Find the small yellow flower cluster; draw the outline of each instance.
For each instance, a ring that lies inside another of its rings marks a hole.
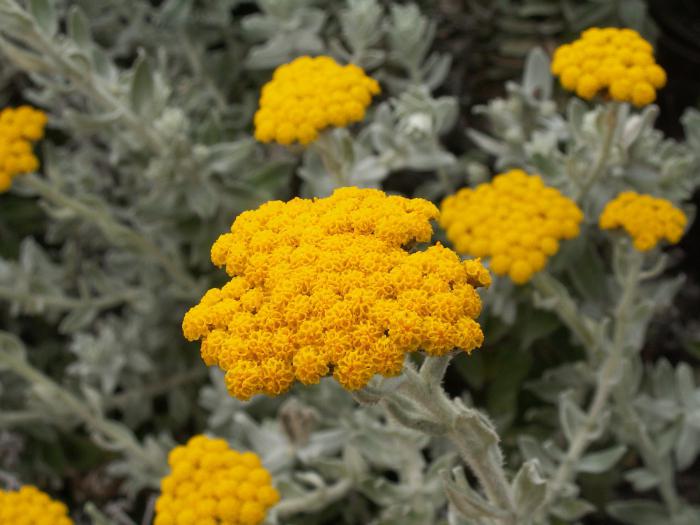
[[[677,208],[668,200],[634,192],[628,191],[620,194],[606,205],[599,219],[600,228],[606,230],[618,228],[623,228],[632,238],[636,249],[642,252],[652,250],[663,238],[673,245],[680,241],[687,223],[687,218],[683,211]]]
[[[205,363],[223,368],[229,393],[243,400],[259,393],[278,395],[289,389],[295,379],[312,385],[331,372],[343,387],[352,391],[365,386],[373,375],[395,376],[402,372],[405,353],[422,349],[432,355],[442,355],[457,347],[469,351],[479,346],[484,338],[476,319],[482,306],[474,286],[488,286],[491,277],[478,260],[462,262],[454,252],[438,244],[423,251],[407,252],[417,242],[428,242],[433,234],[430,222],[439,212],[431,202],[388,195],[374,189],[340,188],[327,198],[268,202],[256,210],[243,213],[233,223],[230,233],[222,235],[212,247],[212,263],[224,267],[232,279],[223,288],[209,290],[198,304],[185,315],[182,332],[188,340],[202,339],[201,353]]]
[[[0,525],[72,525],[73,522],[68,515],[68,509],[63,503],[53,500],[45,493],[33,486],[27,485],[22,487],[17,491],[4,491],[0,489]]]
[[[623,102],[631,102],[639,107],[652,103],[656,97],[656,90],[662,88],[666,83],[666,72],[655,62],[652,46],[635,31],[630,29],[606,28],[590,28],[582,33],[580,38],[572,43],[563,45],[556,49],[551,67],[552,73],[560,78],[562,86],[569,91],[575,91],[579,97],[590,101],[599,91],[606,92],[611,99]]]
[[[45,113],[28,106],[21,106],[17,108],[5,108],[0,113],[0,193],[9,190],[13,179],[16,175],[35,171],[40,165],[32,150],[32,142],[41,139],[44,133],[44,127],[47,121]]]
[[[251,452],[241,453],[230,448],[225,440],[208,438],[202,434],[190,439],[185,446],[177,446],[170,452],[168,460],[172,472],[161,480],[161,494],[156,502],[154,525],[257,525],[263,521],[268,509],[280,500],[279,492],[271,485],[271,475],[262,465],[258,456]]]
[[[445,199],[442,204],[441,223],[457,252],[480,257],[491,257],[490,270],[499,275],[508,274],[515,283],[523,284],[544,267],[548,258],[559,250],[559,240],[576,237],[579,233],[579,225],[584,215],[574,202],[553,188],[545,186],[540,176],[527,174],[521,170],[512,170],[496,176],[490,183],[482,183],[474,189],[466,188]]]
[[[329,126],[343,127],[362,120],[373,96],[380,92],[379,83],[367,76],[361,68],[353,64],[341,66],[328,56],[311,57],[303,56],[276,69],[272,80],[263,87],[259,103],[259,108],[254,117],[256,139],[264,143],[274,141],[286,145],[297,141],[302,144],[308,144],[316,140],[319,132]]]

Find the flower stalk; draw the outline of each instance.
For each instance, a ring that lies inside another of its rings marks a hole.
[[[617,125],[622,104],[614,101],[607,103],[603,111],[604,131],[599,151],[595,161],[590,171],[582,180],[580,185],[575,193],[574,197],[577,202],[581,200],[602,176],[608,163],[614,142],[615,132]]]
[[[45,398],[50,398],[52,406],[58,403],[65,409],[83,423],[98,436],[103,436],[109,439],[109,446],[122,451],[129,456],[148,468],[152,475],[150,482],[152,486],[157,486],[161,477],[165,472],[164,465],[154,459],[136,440],[130,430],[119,423],[105,418],[89,407],[86,403],[63,387],[35,368],[26,360],[9,352],[0,350],[0,366],[10,370],[23,379]]]
[[[635,251],[631,257],[628,273],[622,284],[622,291],[620,300],[614,314],[614,336],[597,376],[594,395],[584,420],[573,436],[563,459],[548,486],[548,491],[543,508],[547,508],[571,481],[575,473],[576,466],[595,436],[595,429],[604,413],[609,407],[609,402],[616,386],[619,382],[629,326],[630,313],[637,295],[643,260],[642,255]],[[570,328],[584,326],[576,309],[572,309],[573,304],[568,304],[568,308],[557,309],[562,319]],[[558,305],[566,305],[571,300],[568,296],[560,301]],[[554,280],[550,277],[536,280],[540,283]],[[583,335],[587,333],[576,331],[577,335]],[[556,290],[556,287],[548,287],[549,291]],[[582,343],[588,345],[585,338]]]
[[[490,510],[483,516],[503,525],[514,525],[518,523],[527,523],[528,517],[518,515],[512,490],[503,467],[503,460],[499,445],[499,437],[491,422],[482,414],[460,402],[449,398],[442,386],[442,379],[454,352],[444,356],[426,358],[420,370],[416,370],[410,362],[406,362],[404,370],[404,382],[396,390],[384,393],[381,402],[392,416],[404,425],[425,433],[444,436],[454,445],[462,459],[477,477],[488,501],[482,501],[482,507]]]

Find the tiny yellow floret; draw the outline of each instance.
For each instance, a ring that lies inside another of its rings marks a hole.
[[[303,56],[276,68],[272,80],[263,87],[259,101],[259,108],[254,118],[256,140],[264,143],[271,142],[287,145],[297,142],[304,145],[314,142],[322,130],[330,126],[343,127],[362,120],[373,96],[380,94],[380,87],[377,81],[366,75],[363,69],[353,64],[341,66],[328,56],[309,57]]]
[[[279,501],[280,495],[271,484],[271,475],[261,464],[260,458],[252,452],[241,453],[230,448],[225,440],[199,435],[190,439],[186,445],[176,447],[170,452],[168,460],[171,472],[161,480],[161,494],[156,502],[154,525],[210,524],[215,525],[257,525],[262,523],[268,510]]]
[[[533,274],[544,268],[548,258],[559,250],[559,240],[572,238],[578,236],[583,214],[574,202],[554,188],[547,187],[539,176],[526,174],[523,170],[512,170],[496,176],[490,183],[483,183],[473,189],[466,188],[445,199],[442,204],[440,223],[458,252],[471,255],[490,258],[490,268],[496,275],[508,275],[515,284],[523,284],[529,281]]]
[[[22,106],[15,108],[6,108],[0,111],[0,194],[10,189],[13,178],[18,175],[32,172],[38,169],[39,162],[32,150],[32,143],[42,138],[47,120],[45,113],[29,106]]]
[[[62,503],[54,500],[34,486],[26,485],[15,491],[5,491],[0,488],[0,525],[74,525],[68,514],[68,508]]]
[[[652,103],[656,98],[656,91],[666,85],[666,72],[655,62],[652,46],[635,31],[629,29],[607,28],[590,28],[582,33],[579,39],[571,43],[562,45],[555,50],[551,66],[551,72],[560,79],[561,84],[564,89],[575,92],[581,98],[591,100],[599,93],[613,100],[624,102],[630,102],[639,107]]]
[[[687,218],[683,211],[674,206],[672,202],[662,198],[656,198],[649,195],[628,191],[620,194],[606,205],[599,219],[599,227],[605,230],[623,228],[632,239],[635,249],[644,252],[653,249],[660,241],[665,239],[669,244],[675,244],[679,242],[687,224]]]
[[[257,394],[278,395],[289,389],[295,380],[309,385],[330,374],[345,388],[352,391],[364,387],[374,375],[395,376],[402,372],[405,353],[422,350],[431,355],[443,355],[457,347],[468,352],[481,345],[484,336],[476,319],[482,306],[475,287],[488,286],[491,278],[479,261],[461,261],[456,253],[438,244],[421,251],[410,251],[415,244],[430,242],[432,232],[431,220],[438,217],[437,207],[425,200],[391,196],[374,189],[340,188],[327,198],[268,202],[256,210],[240,214],[227,234],[222,235],[211,248],[212,263],[225,268],[232,280],[220,289],[210,289],[183,319],[183,333],[188,340],[201,340],[201,355],[206,364],[222,367],[229,393],[243,400]]]

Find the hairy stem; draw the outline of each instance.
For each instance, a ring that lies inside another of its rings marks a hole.
[[[346,496],[353,486],[352,482],[349,478],[345,478],[328,487],[323,487],[299,496],[282,500],[273,510],[276,516],[280,518],[287,518],[294,515],[302,513],[312,513],[318,511],[339,500]]]
[[[164,466],[159,463],[155,463],[151,457],[134,438],[130,431],[119,423],[107,420],[95,412],[79,398],[38,370],[25,360],[5,352],[0,352],[0,362],[16,374],[24,379],[34,388],[38,387],[45,395],[50,395],[54,402],[60,402],[62,406],[86,425],[90,430],[108,438],[120,449],[142,464],[147,465],[154,474],[153,481],[154,487],[165,472]]]
[[[347,177],[343,169],[342,162],[337,160],[337,156],[333,150],[333,138],[330,134],[330,131],[326,131],[319,134],[318,138],[309,147],[314,149],[319,156],[326,171],[332,178],[337,188],[347,186],[348,182]]]
[[[560,293],[566,289],[551,275],[545,272],[540,272],[534,276],[531,282],[537,291],[545,298],[556,298],[556,308],[553,309],[560,319],[579,340],[585,349],[589,351],[593,349],[596,345],[596,337],[586,324],[573,299],[567,294]]]
[[[416,405],[423,417],[431,418],[432,427],[446,429],[445,435],[453,444],[463,460],[477,477],[489,501],[494,507],[503,510],[507,516],[498,521],[503,525],[514,525],[528,520],[524,517],[518,517],[512,491],[503,467],[497,434],[491,423],[472,409],[467,408],[449,398],[441,385],[445,371],[453,354],[441,357],[427,357],[419,373],[407,362],[405,369],[406,380],[401,389],[387,395],[386,402],[401,404],[401,399],[392,399],[392,396],[403,396]],[[458,425],[461,419],[468,421],[467,427]]]
[[[100,309],[108,309],[126,302],[129,302],[137,299],[139,293],[135,290],[130,290],[120,291],[106,296],[81,298],[79,297],[72,297],[56,294],[42,294],[29,292],[25,293],[19,293],[8,287],[0,287],[0,300],[9,301],[16,301],[22,304],[40,304],[52,308],[63,310],[73,310],[84,307],[90,307]]]
[[[593,165],[590,171],[583,179],[574,197],[577,202],[586,195],[590,189],[603,174],[611,152],[614,140],[614,136],[617,125],[620,104],[613,101],[607,103],[603,116],[605,126],[601,143],[600,149]]]
[[[613,339],[598,373],[595,391],[583,424],[579,427],[570,441],[568,449],[555,474],[548,485],[548,491],[543,509],[547,508],[556,498],[575,475],[575,468],[587,448],[592,441],[593,431],[607,407],[612,393],[621,373],[620,367],[624,358],[625,343],[629,327],[629,318],[631,309],[634,305],[640,279],[641,265],[642,261],[641,257],[634,257],[631,263],[629,271],[623,283],[622,294],[614,315],[615,324]],[[582,324],[572,322],[572,313],[568,308],[556,309],[562,319],[568,326]]]
[[[153,258],[168,274],[171,278],[190,294],[195,295],[199,292],[199,285],[176,261],[173,257],[165,253],[155,244],[139,232],[119,222],[111,216],[77,199],[67,195],[51,184],[34,175],[27,175],[20,178],[23,183],[31,188],[44,199],[57,205],[71,210],[84,219],[95,224],[106,237],[117,244],[127,245]]]
[[[615,389],[613,398],[616,409],[623,419],[624,424],[632,429],[632,443],[638,450],[647,468],[656,474],[659,480],[659,491],[664,502],[672,516],[677,514],[681,506],[681,501],[676,491],[673,468],[671,462],[665,459],[653,441],[646,426],[641,419],[634,405],[634,401],[626,390],[620,387]],[[623,298],[616,312],[616,322],[614,338],[615,347],[623,347],[629,336],[630,310],[635,300],[635,294],[642,272],[642,255],[632,249],[631,269],[624,283]],[[628,289],[632,290],[625,293]]]
[[[145,399],[150,399],[174,390],[188,384],[202,380],[207,376],[208,372],[206,368],[197,367],[166,378],[155,384],[150,384],[141,388],[133,389],[121,394],[113,395],[105,404],[107,409],[116,408],[122,408],[133,403],[143,403]]]

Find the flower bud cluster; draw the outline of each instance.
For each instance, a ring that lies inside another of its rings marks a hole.
[[[328,56],[311,57],[303,56],[276,69],[272,80],[263,87],[259,102],[259,108],[254,117],[256,139],[264,143],[274,141],[285,146],[296,141],[305,145],[316,140],[319,132],[330,126],[341,127],[364,119],[366,108],[370,105],[372,97],[381,91],[377,81],[367,76],[361,68],[353,64],[341,66]]]
[[[229,232],[218,239],[212,249],[212,263],[225,268],[231,279],[224,287],[212,289],[184,316],[183,333],[188,340],[201,340],[201,354],[206,364],[222,367],[230,394],[244,400],[258,393],[280,395],[297,380],[310,385],[330,374],[349,391],[364,387],[373,375],[395,376],[402,372],[405,353],[422,349],[430,355],[442,355],[457,347],[469,351],[480,345],[484,337],[476,320],[482,306],[475,287],[488,285],[491,277],[478,260],[462,262],[456,253],[438,244],[423,251],[409,252],[410,246],[429,241],[432,235],[431,219],[437,218],[438,210],[430,201],[391,196],[373,189],[341,188],[328,198],[268,202],[258,209],[238,215]]]
[[[643,252],[651,250],[663,239],[672,244],[678,243],[682,236],[687,223],[687,218],[683,211],[677,208],[668,200],[634,192],[628,191],[620,194],[606,205],[599,219],[599,227],[605,230],[623,228],[632,239],[636,249]]]
[[[251,452],[241,453],[230,448],[225,440],[198,435],[190,439],[185,446],[177,446],[170,452],[168,460],[172,472],[161,480],[161,494],[156,503],[155,525],[258,525],[263,521],[268,509],[279,501],[279,493],[271,484],[271,475],[262,465],[258,456]]]
[[[666,72],[655,62],[652,46],[635,31],[630,29],[606,28],[590,28],[582,33],[580,38],[572,43],[563,45],[556,49],[551,66],[552,73],[558,76],[563,87],[570,91],[575,91],[579,97],[590,101],[599,91],[605,93],[613,100],[632,103],[637,106],[644,106],[653,102],[656,98],[656,91],[666,85]]]
[[[68,510],[65,504],[51,499],[47,494],[30,485],[25,485],[17,491],[5,491],[0,489],[0,525],[74,525],[68,514]]]
[[[42,138],[44,134],[44,129],[47,119],[45,113],[29,106],[21,106],[17,108],[5,108],[0,113],[0,193],[9,190],[13,178],[20,174],[29,173],[39,168],[39,162],[32,149],[32,143]]]
[[[479,184],[475,189],[466,188],[447,198],[442,202],[441,223],[457,252],[479,257],[490,257],[490,270],[499,275],[508,275],[516,284],[524,284],[537,272],[544,268],[549,257],[558,252],[560,240],[576,237],[579,233],[579,225],[583,218],[582,212],[573,201],[555,189],[545,185],[539,176],[526,174],[523,170],[513,170],[495,176],[491,182]]]

